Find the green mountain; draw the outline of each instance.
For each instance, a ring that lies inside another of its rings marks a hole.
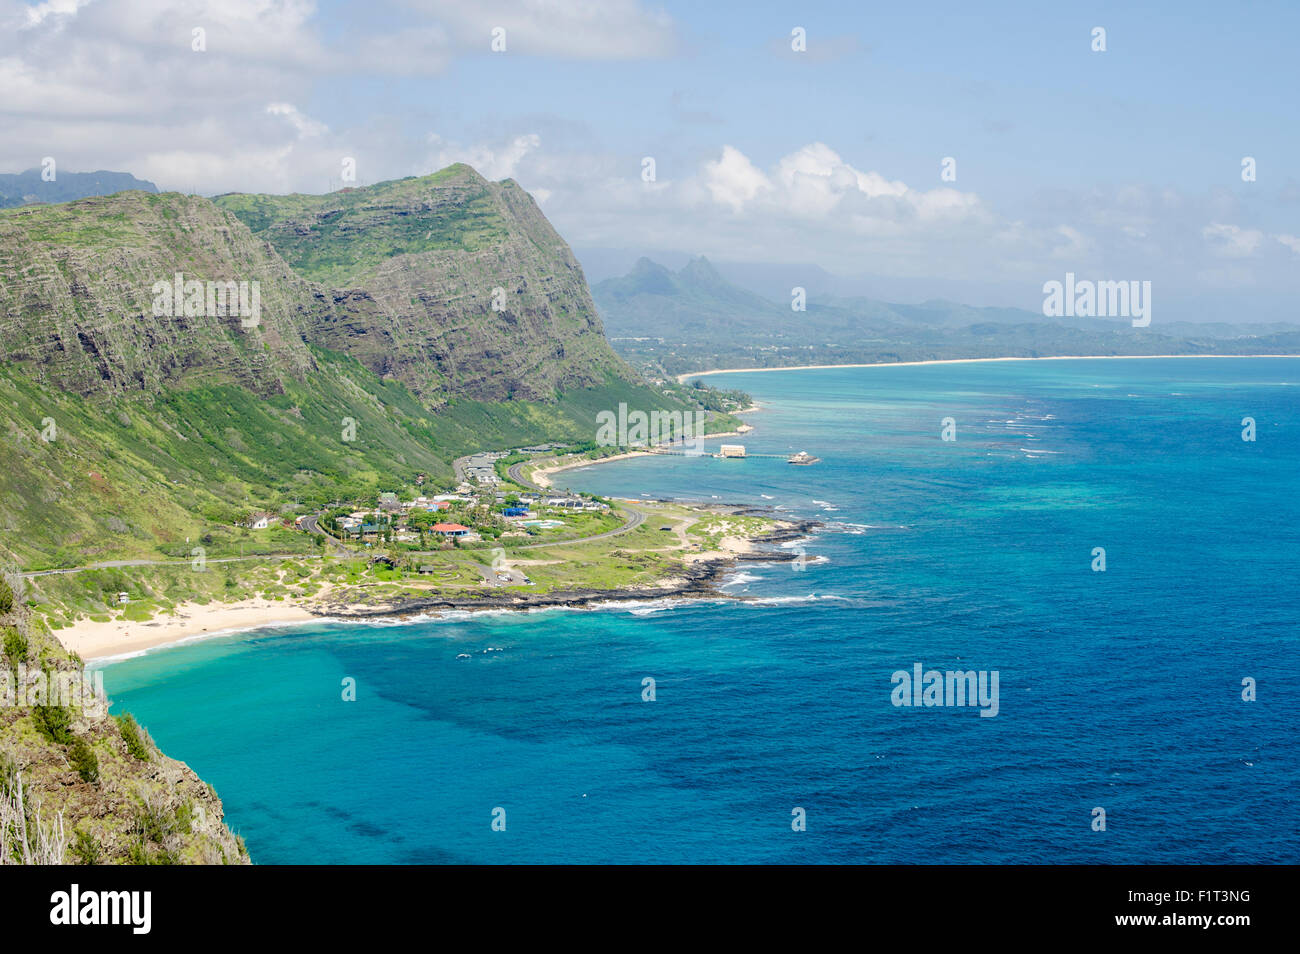
[[[1156,354],[1251,354],[1300,352],[1300,328],[1293,326],[1202,326],[1168,322],[1134,329],[1129,321],[1076,318],[1051,318],[1016,308],[976,307],[940,300],[914,304],[888,303],[862,297],[844,298],[808,297],[803,311],[793,311],[789,300],[776,302],[729,283],[707,259],[697,258],[676,273],[642,257],[627,275],[599,282],[592,290],[613,345],[625,358],[651,376],[673,375],[724,367],[775,367],[808,364],[840,364],[1012,356]]]
[[[137,190],[156,193],[158,188],[151,182],[138,179],[127,173],[104,171],[85,173],[56,172],[54,181],[45,181],[41,169],[32,169],[16,174],[0,173],[0,209],[38,203],[59,203],[92,196],[106,195],[129,190]]]
[[[319,196],[226,195],[215,204],[231,212],[259,238],[266,239],[295,271],[327,289],[330,307],[317,310],[307,332],[313,343],[355,356],[375,373],[402,381],[432,407],[456,395],[491,401],[512,399],[553,400],[559,393],[637,379],[610,350],[579,264],[528,194],[511,180],[490,184],[467,165],[456,164],[436,174]]]
[[[0,211],[0,451],[0,560],[35,568],[131,557],[182,556],[202,537],[211,557],[235,547],[230,526],[251,509],[299,509],[411,486],[416,473],[426,473],[435,486],[452,482],[451,460],[468,452],[554,440],[591,441],[598,411],[619,407],[682,409],[678,396],[647,387],[609,347],[579,266],[529,197],[514,182],[488,183],[464,165],[440,173],[327,196],[226,196],[215,202],[192,196],[136,192]],[[245,282],[248,316],[233,307]]]

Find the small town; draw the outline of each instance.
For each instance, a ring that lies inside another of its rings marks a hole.
[[[419,493],[406,500],[398,490],[381,492],[369,507],[353,500],[312,514],[284,515],[262,510],[251,513],[239,526],[251,531],[293,528],[342,545],[365,549],[376,547],[411,552],[525,542],[531,537],[549,540],[591,531],[591,521],[577,521],[576,516],[609,515],[611,504],[594,496],[545,491],[520,477],[514,480],[500,476],[496,462],[556,451],[562,445],[542,444],[505,452],[481,452],[456,460],[454,470],[459,481],[453,491],[430,495]],[[427,475],[417,473],[408,483],[423,489]]]

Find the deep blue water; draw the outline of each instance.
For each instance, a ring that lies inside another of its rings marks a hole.
[[[112,664],[105,675],[110,696],[145,722],[162,748],[214,784],[256,862],[1278,862],[1298,862],[1300,591],[1300,359],[1155,359],[950,365],[724,375],[712,383],[749,390],[763,405],[744,441],[752,454],[809,450],[823,463],[794,468],[779,460],[640,459],[568,473],[569,485],[594,492],[758,502],[827,522],[804,546],[813,563],[749,566],[731,589],[757,601],[503,615],[408,625],[313,624],[208,640]],[[925,668],[999,671],[999,714],[980,718],[978,708],[893,706],[891,674],[921,662]],[[357,679],[358,701],[340,701],[342,677]],[[657,701],[641,701],[642,677],[657,680]],[[957,441],[940,440],[942,418],[956,419]],[[1258,701],[1242,701],[1242,678],[1257,680]],[[1243,416],[1257,420],[1257,441],[1241,440]],[[793,807],[807,810],[807,831],[791,831]],[[1093,807],[1106,808],[1107,831],[1091,830]],[[1093,547],[1106,548],[1106,572],[1091,570]],[[506,809],[506,832],[490,830],[495,807]]]

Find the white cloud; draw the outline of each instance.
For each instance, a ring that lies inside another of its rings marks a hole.
[[[732,146],[724,146],[720,158],[704,163],[702,177],[705,188],[716,203],[729,207],[735,214],[747,209],[754,215],[793,217],[816,221],[832,216],[846,217],[864,229],[881,229],[905,219],[949,221],[980,212],[979,197],[947,187],[924,191],[911,189],[902,181],[889,179],[879,173],[856,169],[825,143],[814,141],[781,158],[768,175],[761,171],[749,158]]]
[[[1273,237],[1280,243],[1288,248],[1293,252],[1300,255],[1300,237],[1287,234],[1280,234]]]
[[[642,59],[669,56],[679,45],[675,23],[666,12],[650,9],[633,0],[427,0],[407,0],[405,5],[446,24],[466,52],[490,52],[493,29],[505,29],[506,55],[515,54],[598,60]]]
[[[704,184],[715,202],[730,206],[734,212],[738,212],[761,192],[772,189],[772,185],[765,175],[740,151],[729,145],[724,147],[721,156],[718,160],[705,163],[703,172]]]
[[[1201,231],[1202,236],[1211,246],[1215,254],[1227,258],[1242,258],[1252,256],[1262,243],[1265,237],[1262,231],[1251,229],[1243,229],[1236,225],[1216,223],[1204,227]]]
[[[284,117],[297,132],[299,139],[320,136],[328,132],[328,127],[322,123],[305,116],[294,106],[288,103],[272,103],[267,105],[266,112],[270,115]]]
[[[45,2],[25,7],[26,21],[22,28],[27,29],[41,26],[50,16],[59,17],[75,16],[79,9],[92,1],[90,0],[45,0]]]
[[[516,136],[496,145],[483,144],[465,145],[446,141],[436,134],[429,134],[428,139],[430,150],[425,164],[428,172],[459,162],[467,163],[487,179],[494,181],[514,177],[522,160],[540,146],[541,140],[538,134],[530,133]]]

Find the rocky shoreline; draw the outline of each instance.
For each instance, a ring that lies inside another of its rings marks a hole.
[[[352,620],[412,616],[442,611],[509,610],[525,611],[534,609],[563,607],[574,608],[610,602],[657,600],[667,598],[690,599],[706,598],[723,599],[741,599],[718,589],[718,582],[740,562],[773,563],[793,562],[798,554],[776,548],[781,544],[804,538],[823,522],[815,520],[802,520],[753,539],[753,543],[770,548],[760,553],[687,564],[673,583],[657,586],[610,589],[584,589],[560,590],[536,595],[519,593],[479,596],[475,598],[437,597],[418,597],[370,607],[347,604],[320,603],[308,608],[316,616]],[[761,508],[753,508],[752,513],[767,515]]]

